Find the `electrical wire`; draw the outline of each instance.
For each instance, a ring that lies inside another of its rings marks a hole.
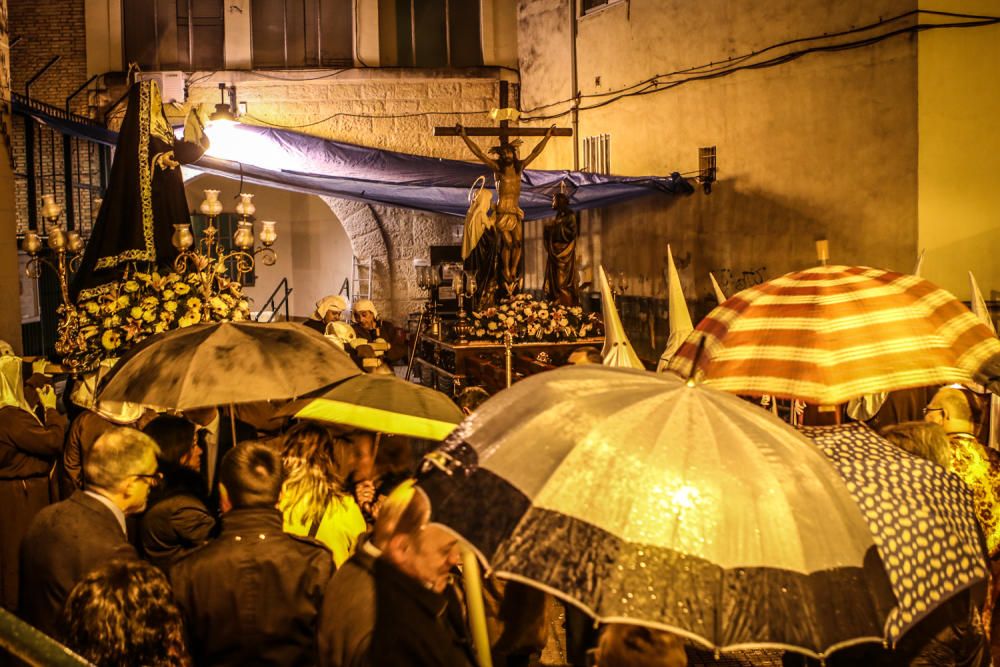
[[[836,34],[850,34],[886,24],[916,13],[971,19],[963,22],[916,24],[863,39],[837,44],[811,47],[774,57],[760,62],[734,65],[730,63],[715,67],[711,64],[686,69],[690,72],[704,71],[673,82],[660,82],[660,78],[668,78],[673,75],[657,75],[622,89],[628,91],[597,103],[572,108],[556,113],[531,116],[532,111],[572,102],[577,98],[570,98],[537,107],[523,113],[520,121],[546,121],[563,117],[576,111],[585,111],[604,107],[626,98],[645,95],[665,91],[690,82],[718,78],[746,70],[769,68],[795,60],[809,54],[847,50],[868,46],[899,35],[944,28],[966,28],[981,27],[1000,23],[1000,17],[916,10],[877,23]],[[764,49],[738,58],[743,61],[781,46],[773,45]],[[827,36],[789,40],[786,44],[823,39]],[[611,92],[579,97],[607,97]],[[645,87],[636,90],[640,85]]]
[[[343,112],[339,112],[318,120],[303,124],[295,125],[280,124],[265,120],[249,114],[243,114],[243,116],[251,119],[262,125],[286,129],[296,129],[314,126],[327,122],[336,118],[361,118],[374,120],[419,117],[442,115],[455,115],[459,116],[463,115],[488,114],[490,110],[469,110],[463,111],[418,112],[378,115]]]

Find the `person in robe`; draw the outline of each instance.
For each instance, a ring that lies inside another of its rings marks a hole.
[[[19,551],[24,537],[33,518],[53,500],[50,495],[49,473],[61,450],[67,424],[67,419],[56,410],[56,394],[50,386],[38,389],[39,400],[44,408],[44,419],[40,419],[25,399],[22,378],[22,361],[5,342],[0,341],[0,527],[0,605],[13,613],[18,607]]]
[[[129,90],[126,114],[120,129],[107,190],[103,199],[81,262],[70,289],[72,299],[89,298],[111,292],[131,262],[145,262],[164,271],[171,271],[177,252],[171,242],[175,224],[191,224],[180,165],[194,162],[204,154],[208,144],[196,110],[192,109],[185,124],[185,139],[176,141],[171,125],[165,115],[158,83],[146,80],[134,83]]]

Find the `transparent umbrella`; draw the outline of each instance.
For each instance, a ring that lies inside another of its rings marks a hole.
[[[580,365],[530,377],[491,398],[428,457],[420,483],[432,500],[433,518],[465,537],[499,576],[531,583],[586,609],[602,621],[644,624],[677,632],[713,649],[788,648],[818,656],[851,644],[885,639],[887,618],[897,603],[866,521],[837,471],[809,440],[767,412],[732,395],[642,371]]]

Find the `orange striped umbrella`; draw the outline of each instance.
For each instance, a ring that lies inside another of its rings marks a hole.
[[[688,378],[702,337],[705,341],[704,351],[697,363],[697,377],[714,388],[746,395],[771,395],[831,406],[866,394],[920,386],[958,382],[1000,383],[1000,340],[950,293],[916,276],[866,267],[822,266],[788,274],[740,292],[713,310],[697,327],[674,356],[670,369]]]

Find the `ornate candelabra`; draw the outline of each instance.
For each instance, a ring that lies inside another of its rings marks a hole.
[[[417,284],[420,289],[428,292],[428,300],[424,307],[424,316],[428,323],[428,332],[431,337],[440,338],[441,321],[437,314],[436,289],[440,284],[441,280],[439,269],[433,266],[416,266]]]
[[[42,256],[43,240],[37,232],[30,230],[25,233],[21,247],[30,257],[25,269],[26,276],[36,280],[41,277],[43,265],[52,270],[58,277],[62,301],[59,311],[60,319],[57,329],[58,333],[55,349],[60,356],[66,357],[71,352],[84,346],[84,339],[80,330],[79,314],[69,295],[69,275],[80,265],[84,243],[78,232],[64,230],[59,220],[64,208],[55,201],[53,194],[42,194],[43,203],[40,212],[45,225],[48,247],[53,253],[52,259]],[[64,364],[75,374],[85,369],[75,360],[64,358]]]
[[[475,275],[465,270],[455,273],[452,279],[452,287],[458,299],[458,320],[453,328],[459,343],[466,343],[468,335],[471,331],[471,327],[468,323],[466,309],[463,301],[470,300],[475,293],[477,286]]]
[[[219,277],[233,269],[239,277],[253,272],[257,255],[263,264],[270,266],[276,262],[276,253],[272,246],[277,238],[274,221],[261,221],[261,229],[258,236],[261,246],[254,247],[254,215],[256,208],[252,202],[253,194],[239,193],[240,201],[235,208],[240,217],[237,228],[233,235],[234,250],[227,250],[219,241],[219,231],[215,226],[215,220],[223,209],[218,190],[206,189],[204,193],[206,198],[200,205],[199,209],[209,220],[197,244],[189,224],[175,224],[171,241],[179,253],[173,265],[177,273],[185,273],[192,268],[207,275],[201,282],[204,313],[206,317],[210,308],[211,292]]]

